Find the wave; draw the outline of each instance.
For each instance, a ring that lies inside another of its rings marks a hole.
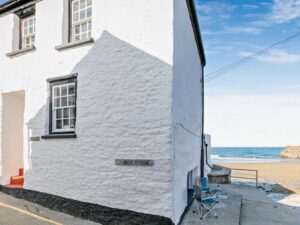
[[[220,155],[211,155],[212,162],[215,163],[248,163],[265,162],[278,162],[280,161],[279,157],[278,159],[274,158],[264,158],[254,157],[250,158],[244,157],[223,157]]]
[[[279,158],[275,158],[270,156],[260,156],[246,155],[241,156],[243,157],[239,156],[241,157],[237,156],[232,156],[224,155],[220,154],[222,155],[217,155],[213,154],[212,156],[211,154],[211,157],[218,158],[238,158],[253,159],[277,159]]]

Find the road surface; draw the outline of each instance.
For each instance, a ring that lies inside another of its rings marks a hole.
[[[54,211],[48,209],[24,200],[18,199],[0,192],[0,225],[101,225],[101,224],[79,219],[72,216],[61,213]]]

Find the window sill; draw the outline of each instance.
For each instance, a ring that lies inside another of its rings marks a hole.
[[[8,57],[12,57],[16,56],[30,52],[34,51],[37,49],[33,46],[31,47],[27,47],[29,48],[22,49],[8,53],[5,55]]]
[[[68,133],[66,134],[50,134],[42,136],[40,137],[43,139],[70,139],[75,138],[77,137],[75,133]]]
[[[94,42],[94,39],[93,38],[89,38],[87,39],[82,40],[78,41],[75,41],[68,43],[60,45],[55,47],[56,50],[59,51],[67,49],[76,47],[92,43]]]

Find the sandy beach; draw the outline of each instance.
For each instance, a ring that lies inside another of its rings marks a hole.
[[[300,162],[294,161],[288,162],[284,162],[262,163],[235,163],[233,164],[229,163],[217,164],[222,166],[232,168],[247,169],[251,169],[258,170],[259,182],[277,183],[286,188],[290,190],[296,194],[300,194]],[[247,176],[254,177],[252,172],[252,175],[248,173],[242,172],[234,172],[234,175],[240,174],[242,173]]]

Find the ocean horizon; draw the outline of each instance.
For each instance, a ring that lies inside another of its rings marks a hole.
[[[211,155],[213,163],[236,163],[257,162],[273,162],[280,161],[280,152],[282,151],[283,147],[212,147],[211,150]]]

